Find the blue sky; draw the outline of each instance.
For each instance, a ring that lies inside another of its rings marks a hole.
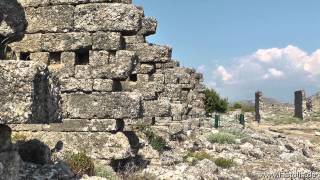
[[[170,45],[173,49],[173,58],[179,60],[183,66],[192,67],[199,70],[205,74],[205,83],[209,86],[214,88],[221,94],[231,100],[252,99],[256,90],[261,90],[268,96],[287,101],[292,101],[294,90],[305,89],[308,95],[314,94],[320,87],[320,49],[318,52],[320,36],[320,0],[301,1],[295,0],[269,0],[265,1],[251,0],[201,0],[197,1],[185,0],[134,0],[135,5],[143,6],[146,16],[152,16],[158,18],[158,27],[157,34],[149,37],[148,41],[153,43]]]

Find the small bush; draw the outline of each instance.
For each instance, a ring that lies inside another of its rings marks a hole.
[[[136,126],[137,129],[145,134],[149,142],[153,149],[157,150],[159,152],[163,152],[165,149],[167,144],[166,143],[165,139],[160,136],[156,135],[152,130],[150,126],[142,124]]]
[[[81,176],[85,174],[89,175],[90,176],[94,175],[94,164],[92,159],[85,154],[86,153],[80,152],[82,153],[73,154],[75,153],[65,155],[65,160],[72,170],[77,176]]]
[[[214,160],[215,164],[220,167],[225,168],[230,168],[234,163],[232,159],[220,158],[218,158]]]
[[[242,104],[240,102],[236,102],[233,106],[234,109],[241,109],[242,108]]]
[[[211,89],[206,89],[205,92],[205,98],[204,100],[205,104],[205,108],[207,116],[209,116],[211,113],[216,112],[224,113],[227,111],[228,107],[228,100],[226,99],[221,98],[220,96],[215,90]]]
[[[166,142],[164,138],[163,140],[163,138],[159,136],[153,135],[152,138],[149,139],[149,142],[152,147],[159,152],[163,152],[164,151],[166,147]]]
[[[187,160],[190,158],[193,158],[194,160],[195,161],[191,162],[191,165],[195,165],[196,162],[199,161],[206,159],[213,161],[214,159],[213,157],[204,151],[190,152],[190,151],[186,154],[188,155],[185,155],[183,159],[186,161]]]
[[[220,133],[210,134],[207,138],[209,142],[213,143],[226,144],[231,144],[235,143],[236,136],[230,133],[226,132],[218,132]]]
[[[26,141],[27,138],[26,135],[19,133],[13,133],[11,139],[12,137],[12,142],[17,143],[15,142],[22,141]]]

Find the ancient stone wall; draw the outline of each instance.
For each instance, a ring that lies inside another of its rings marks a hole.
[[[129,0],[14,0],[14,6],[19,6],[19,19],[23,19],[25,27],[20,29],[13,25],[9,26],[13,21],[1,19],[0,29],[1,37],[5,38],[9,35],[15,37],[18,33],[20,38],[7,42],[5,48],[10,51],[10,56],[5,56],[6,60],[0,60],[0,83],[3,88],[0,91],[0,101],[3,105],[0,109],[0,123],[10,124],[14,131],[33,132],[27,136],[43,140],[44,142],[54,146],[53,139],[65,142],[65,149],[78,150],[84,146],[89,149],[89,155],[106,160],[113,158],[111,151],[128,153],[128,146],[132,147],[136,142],[134,134],[129,135],[132,131],[133,126],[141,123],[149,125],[165,137],[175,134],[184,130],[195,129],[201,125],[201,121],[205,114],[203,100],[204,96],[203,77],[193,69],[180,67],[178,62],[171,58],[172,51],[171,47],[147,43],[146,37],[156,33],[157,19],[145,16],[141,7],[137,7]],[[107,149],[97,155],[97,149]],[[102,139],[111,139],[107,142],[97,142]],[[122,131],[122,135],[114,134]]]

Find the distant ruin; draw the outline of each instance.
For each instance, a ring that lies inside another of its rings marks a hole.
[[[262,92],[259,91],[255,93],[255,120],[259,122],[264,118],[271,115],[284,114],[301,119],[304,119],[309,116],[313,113],[316,112],[320,112],[320,98],[319,93],[315,95],[310,97],[306,97],[306,94],[304,90],[301,90],[294,92],[294,104],[277,102],[263,96]]]

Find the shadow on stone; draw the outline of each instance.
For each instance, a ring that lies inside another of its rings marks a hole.
[[[36,74],[34,79],[33,82],[33,96],[32,113],[32,117],[30,118],[28,123],[38,124],[49,123],[61,123],[62,121],[60,106],[59,101],[60,103],[59,85],[58,80],[55,79],[55,77],[50,77],[48,70],[47,69],[43,72],[40,72]]]
[[[12,42],[21,40],[23,38],[28,24],[26,19],[25,12],[24,8],[21,5],[17,0],[1,0],[0,3],[0,59],[3,59],[6,54],[7,47],[7,43],[8,44]]]
[[[141,144],[139,141],[139,139],[137,135],[136,136],[135,132],[131,131],[125,131],[123,132],[124,134],[127,138],[129,142],[131,149],[132,151],[133,149],[134,154],[137,154],[142,145]]]
[[[43,165],[51,162],[51,153],[50,149],[47,145],[40,141],[36,139],[32,139],[34,140],[24,141],[18,141],[17,144],[19,150],[18,150],[22,160],[25,162],[26,162]]]
[[[122,174],[131,174],[138,171],[146,168],[150,163],[151,162],[142,158],[144,157],[140,156],[134,156],[136,157],[131,157],[123,159],[112,160],[110,164],[114,171],[119,173]]]

